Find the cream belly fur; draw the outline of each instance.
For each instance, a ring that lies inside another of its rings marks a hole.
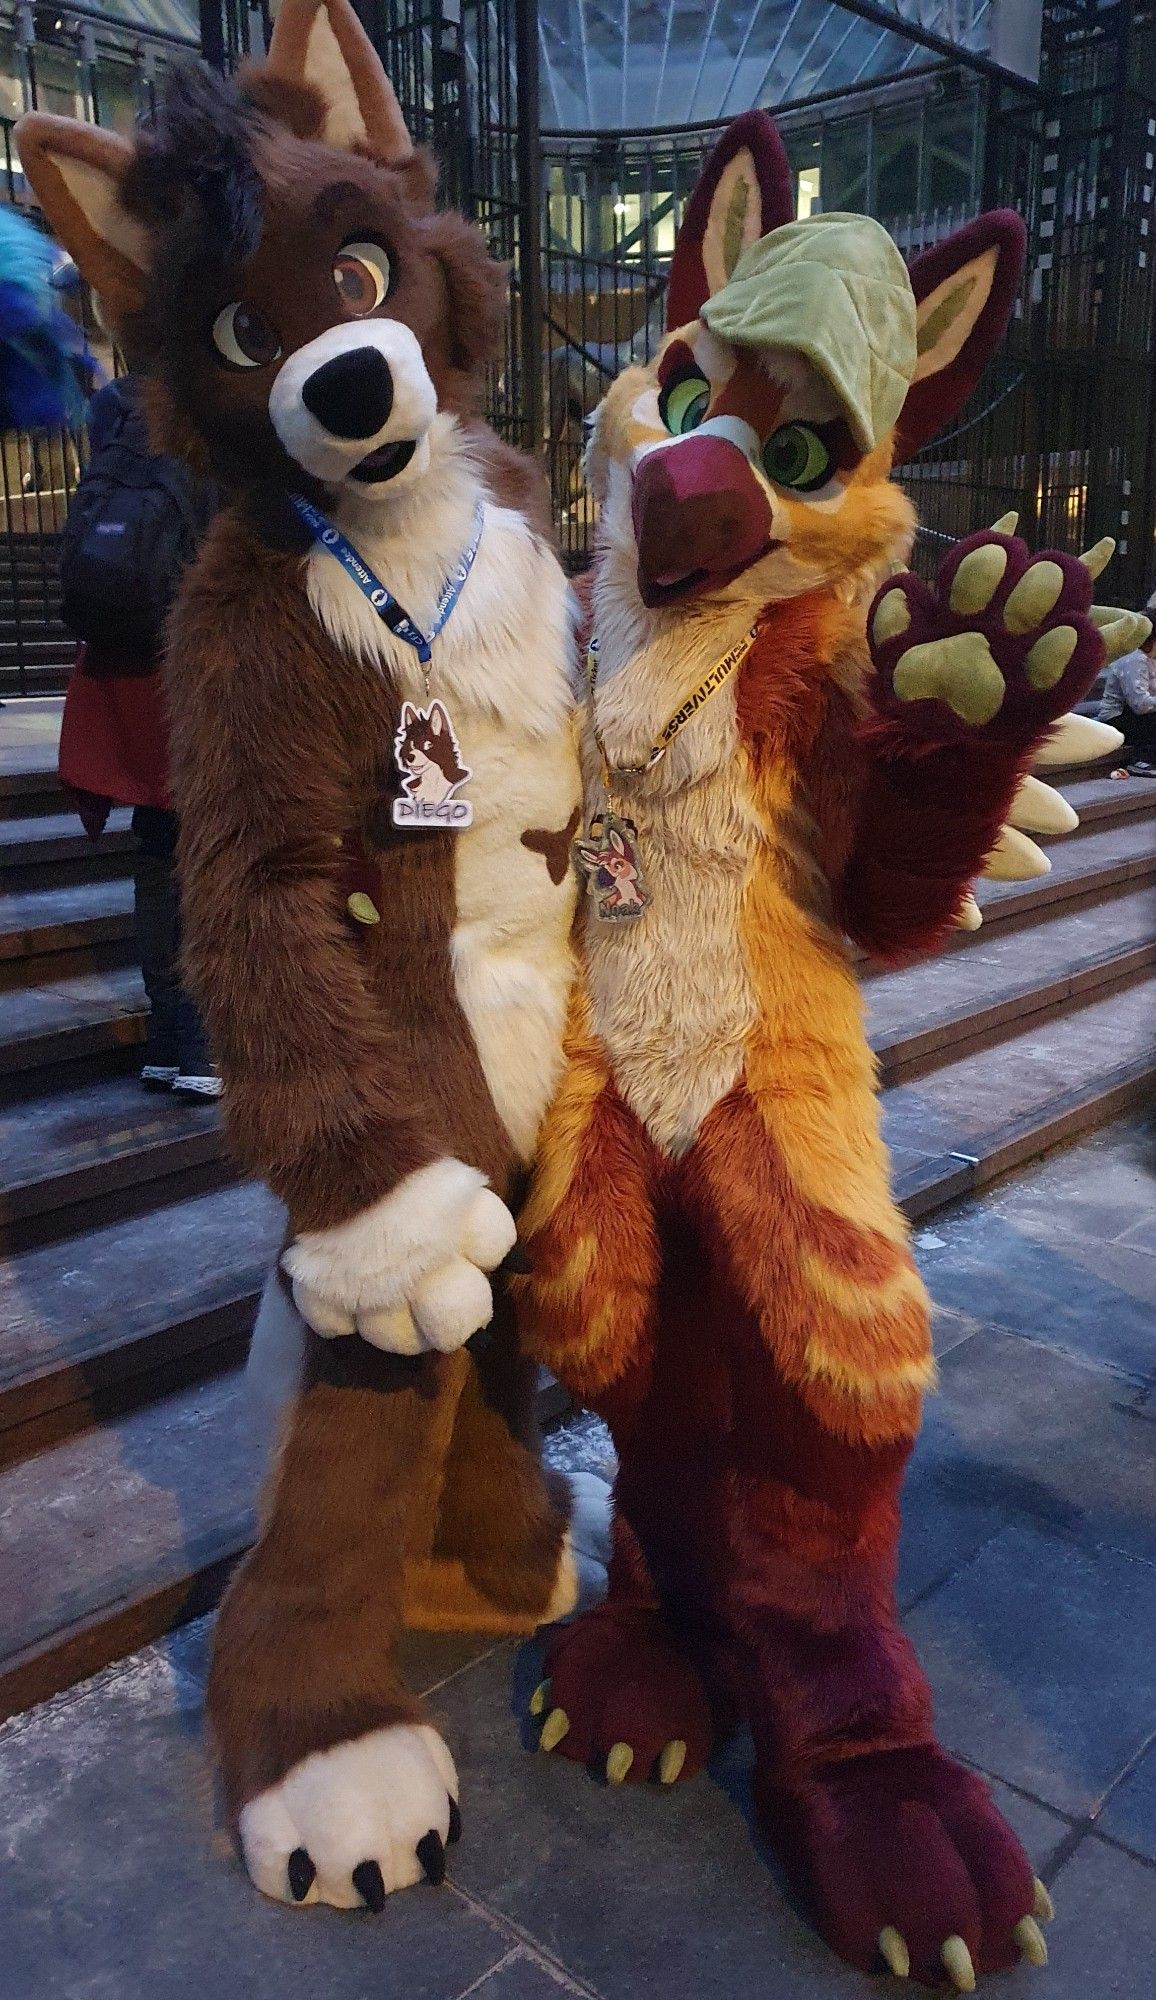
[[[651,775],[618,788],[614,804],[637,825],[639,853],[653,900],[652,910],[635,924],[600,923],[591,902],[585,929],[585,968],[595,1029],[608,1047],[620,1091],[657,1144],[676,1156],[689,1148],[707,1111],[731,1090],[742,1071],[744,1045],[759,1013],[741,941],[739,909],[751,866],[764,835],[752,804],[735,778],[744,765],[736,732],[733,692],[724,688],[695,716]],[[681,701],[752,623],[746,605],[713,605],[711,617],[696,621],[690,649],[686,618],[647,612],[636,595],[633,545],[622,561],[612,549],[596,590],[595,617],[599,641],[597,720],[612,764],[640,763]],[[588,814],[604,802],[596,754],[588,734],[586,753]]]
[[[429,694],[446,703],[472,776],[461,793],[473,806],[473,824],[455,837],[457,911],[452,950],[457,998],[470,1025],[496,1108],[520,1157],[530,1159],[542,1117],[560,1073],[565,1006],[574,971],[571,936],[576,887],[571,870],[555,885],[542,854],[525,848],[521,836],[527,829],[561,830],[581,798],[574,709],[572,602],[560,565],[518,514],[487,501],[482,537],[473,569],[450,619],[434,645]],[[471,537],[478,477],[453,419],[439,415],[430,434],[434,459],[427,477],[391,503],[344,501],[337,519],[358,550],[423,629],[428,629],[445,572],[429,552],[465,548]],[[385,670],[404,699],[425,703],[427,690],[415,652],[386,628],[337,560],[317,549],[308,560],[309,601],[331,636],[372,670]]]

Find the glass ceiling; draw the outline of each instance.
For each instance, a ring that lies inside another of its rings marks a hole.
[[[89,0],[107,20],[172,35],[199,45],[199,17],[198,0]],[[61,12],[67,15],[67,5],[62,5]]]
[[[780,105],[875,79],[889,78],[934,59],[927,48],[905,38],[900,24],[906,19],[977,53],[987,49],[990,0],[882,0],[881,10],[896,16],[896,32],[863,19],[830,0],[540,0],[542,125],[550,130],[635,129],[721,119],[757,105]]]
[[[962,50],[985,54],[999,7],[1022,5],[1022,0],[873,0],[877,11],[895,17],[895,30],[860,17],[834,0],[539,0],[542,124],[547,130],[634,130],[715,121],[757,105],[779,106],[860,83],[889,78],[935,59],[929,50],[903,35],[904,21],[933,32]],[[198,32],[198,0],[96,0],[106,17],[195,39]],[[465,0],[468,45],[471,0]]]

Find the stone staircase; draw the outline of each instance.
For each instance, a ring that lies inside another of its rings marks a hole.
[[[6,749],[25,703],[0,713],[0,1294],[0,1717],[28,1706],[210,1606],[253,1530],[254,1446],[239,1373],[259,1289],[281,1234],[281,1211],[264,1190],[236,1179],[214,1109],[143,1094],[134,1077],[145,1026],[143,992],[133,961],[129,836],[122,813],[93,854],[57,788],[50,716],[37,743]],[[983,926],[933,962],[895,973],[863,968],[898,1192],[908,1215],[921,1218],[1156,1094],[1156,785],[1080,772],[1056,777],[1081,816],[1081,831],[1054,845],[1052,873],[1031,883],[982,885]]]

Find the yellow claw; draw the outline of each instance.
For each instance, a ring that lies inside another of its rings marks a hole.
[[[879,1951],[893,1975],[904,1980],[910,1976],[910,1955],[905,1940],[895,1927],[888,1925],[880,1932],[877,1943]]]
[[[979,929],[983,922],[982,912],[974,896],[969,893],[963,900],[956,918],[956,927],[966,931],[974,931]]]
[[[1013,1935],[1025,1959],[1034,1966],[1041,1967],[1047,1964],[1048,1954],[1046,1942],[1037,1922],[1032,1916],[1025,1916],[1014,1928]]]
[[[1106,567],[1115,551],[1116,545],[1114,538],[1106,536],[1080,555],[1080,561],[1089,571],[1093,579],[1098,578]]]
[[[1040,1878],[1033,1878],[1034,1894],[1034,1906],[1033,1913],[1036,1918],[1042,1921],[1051,1921],[1055,1914],[1054,1905],[1048,1890]]]
[[[542,1729],[539,1747],[546,1752],[551,1752],[563,1739],[570,1729],[570,1721],[564,1710],[555,1707],[548,1715]]]
[[[945,1942],[941,1951],[942,1962],[956,1990],[960,1992],[974,1992],[976,1985],[976,1977],[970,1953],[965,1941],[959,1935],[952,1935]]]
[[[660,1782],[664,1785],[670,1785],[676,1782],[682,1771],[686,1760],[687,1748],[685,1741],[678,1739],[673,1739],[667,1743],[660,1755],[658,1763],[658,1774]]]
[[[549,1679],[544,1679],[537,1686],[530,1700],[529,1707],[530,1715],[536,1717],[544,1713],[546,1708],[551,1683]]]
[[[614,1786],[623,1783],[629,1772],[634,1760],[633,1748],[625,1742],[619,1742],[613,1745],[606,1762],[606,1776],[608,1784]]]
[[[1017,511],[1008,511],[993,523],[990,532],[1014,536],[1019,522],[1019,515]]]

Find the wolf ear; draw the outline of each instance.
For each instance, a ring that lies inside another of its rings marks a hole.
[[[917,366],[896,429],[895,461],[908,459],[958,413],[1003,337],[1017,296],[1025,262],[1027,235],[1022,219],[1010,209],[986,213],[915,259],[909,269],[917,307]]]
[[[707,299],[726,284],[741,254],[768,232],[794,219],[791,169],[781,140],[769,114],[753,110],[732,121],[717,143],[691,196],[677,238],[668,287],[666,324],[669,331],[695,320]]]
[[[147,232],[124,210],[120,184],[135,155],[132,143],[113,132],[54,115],[30,112],[18,122],[15,135],[23,170],[52,229],[90,285],[105,300],[114,323],[142,308],[150,256]]]
[[[448,728],[449,717],[440,701],[434,701],[429,711],[428,718],[431,730],[434,735],[442,735]]]
[[[408,701],[404,701],[402,707],[399,720],[399,725],[403,730],[409,728],[416,719],[416,708]]]
[[[414,149],[395,94],[378,55],[349,0],[282,0],[275,22],[268,55],[259,73],[291,84],[313,87],[325,104],[325,121],[319,137],[327,144],[343,150],[364,152],[384,164],[399,165],[410,158]]]

